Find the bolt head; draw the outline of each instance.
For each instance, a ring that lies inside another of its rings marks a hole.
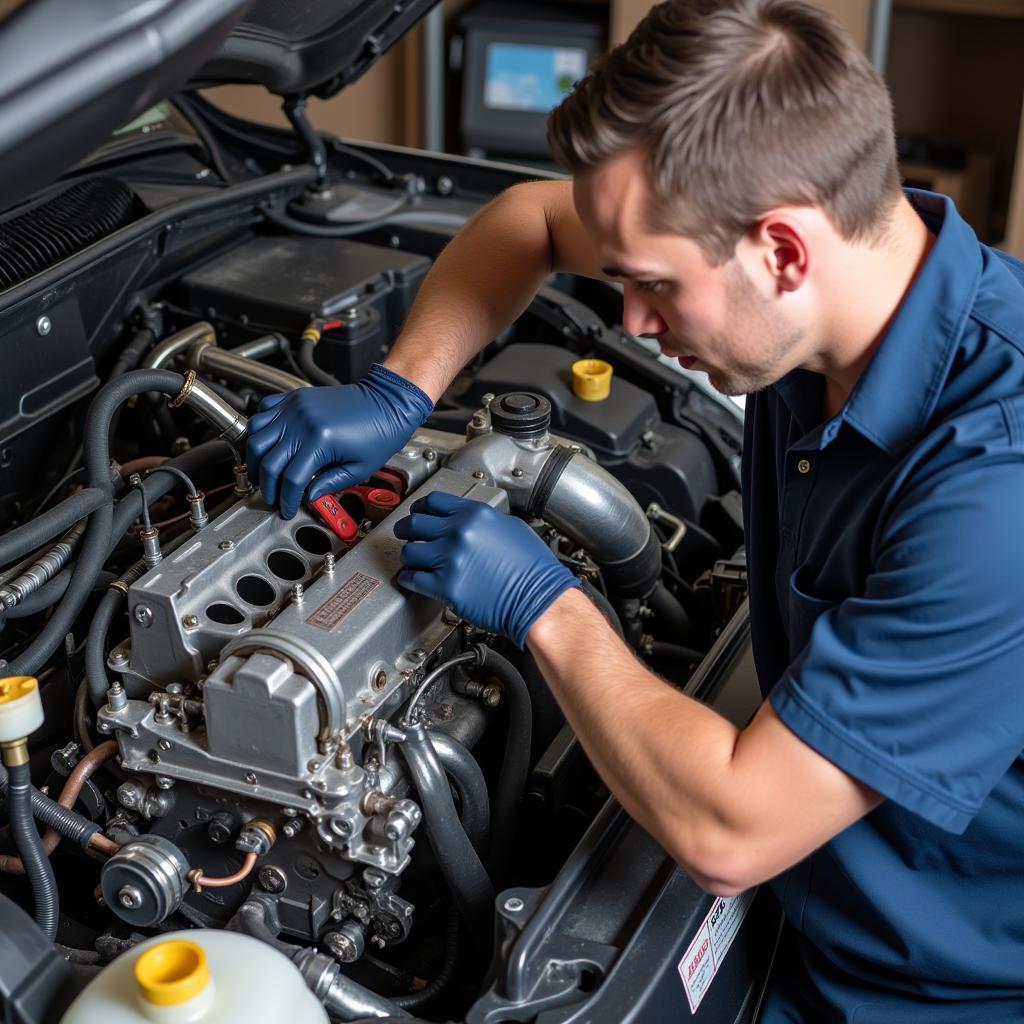
[[[117,896],[119,904],[126,909],[137,909],[141,907],[143,900],[141,892],[135,886],[126,885],[119,891]]]
[[[38,318],[36,322],[35,327],[37,334],[42,337],[48,336],[52,328],[52,322],[48,316],[43,315]]]
[[[450,195],[454,189],[454,183],[452,179],[446,175],[438,176],[436,183],[436,188],[439,195],[444,196]]]
[[[473,472],[472,476],[476,479],[481,480],[485,478],[485,474],[482,470],[478,470]]]
[[[522,899],[515,897],[511,897],[505,900],[503,907],[505,911],[511,913],[519,913],[524,909],[525,905]]]
[[[246,783],[252,785],[256,785],[258,781],[258,777],[255,773],[250,771],[251,772],[246,773],[245,778]]]
[[[388,679],[386,671],[384,669],[380,669],[374,674],[371,685],[373,690],[377,692],[384,689],[387,685]]]
[[[437,455],[436,451],[427,447],[423,452],[423,457],[425,461],[430,462],[434,461],[436,459]]]
[[[135,606],[133,612],[133,616],[136,622],[144,628],[148,628],[153,623],[153,615],[152,611],[148,606],[140,604]]]
[[[199,620],[197,616],[193,614],[189,614],[184,616],[182,620],[184,626],[190,629],[198,627],[199,623]]]
[[[234,546],[234,542],[230,540],[225,540],[218,543],[218,549],[223,551],[227,551],[232,550]]]
[[[258,876],[258,881],[261,887],[266,891],[273,893],[280,893],[284,891],[287,884],[287,880],[284,874],[279,868],[272,866],[267,866],[260,869]]]

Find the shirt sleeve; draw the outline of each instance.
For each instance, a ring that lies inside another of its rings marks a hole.
[[[797,736],[843,770],[890,799],[947,831],[961,833],[1024,747],[1024,458],[1005,428],[995,438],[990,417],[988,434],[967,424],[950,425],[909,464],[878,524],[870,573],[862,594],[833,605],[797,591],[792,597],[815,617],[809,641],[769,695],[777,714]]]

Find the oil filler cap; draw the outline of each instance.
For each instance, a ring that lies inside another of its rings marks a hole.
[[[525,439],[541,438],[547,432],[551,418],[551,405],[543,396],[528,392],[511,392],[499,396],[491,401],[489,408],[492,428],[496,431],[510,437]]]

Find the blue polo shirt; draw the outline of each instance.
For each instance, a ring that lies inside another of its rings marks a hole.
[[[781,719],[805,743],[886,798],[878,808],[772,882],[793,930],[789,962],[770,995],[763,1021],[960,1024],[1024,1020],[1024,538],[1024,266],[979,242],[948,199],[926,192],[907,195],[937,240],[878,349],[840,413],[823,423],[823,378],[798,369],[747,402],[744,493],[753,649],[761,685]]]

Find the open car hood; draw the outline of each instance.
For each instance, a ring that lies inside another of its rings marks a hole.
[[[13,7],[0,1],[0,194],[5,209],[55,179],[108,138],[111,132],[159,101],[184,88],[230,83],[258,84],[284,96],[310,94],[327,98],[361,75],[438,1],[428,0],[96,0],[22,0]]]
[[[25,0],[0,22],[0,192],[5,208],[61,175],[118,128],[155,103],[181,88],[195,69],[208,59],[252,0],[144,0]]]
[[[436,4],[439,0],[324,0],[300,3],[296,0],[257,0],[194,78],[193,87],[232,83],[255,83],[283,96],[304,94],[328,98],[362,75]]]

